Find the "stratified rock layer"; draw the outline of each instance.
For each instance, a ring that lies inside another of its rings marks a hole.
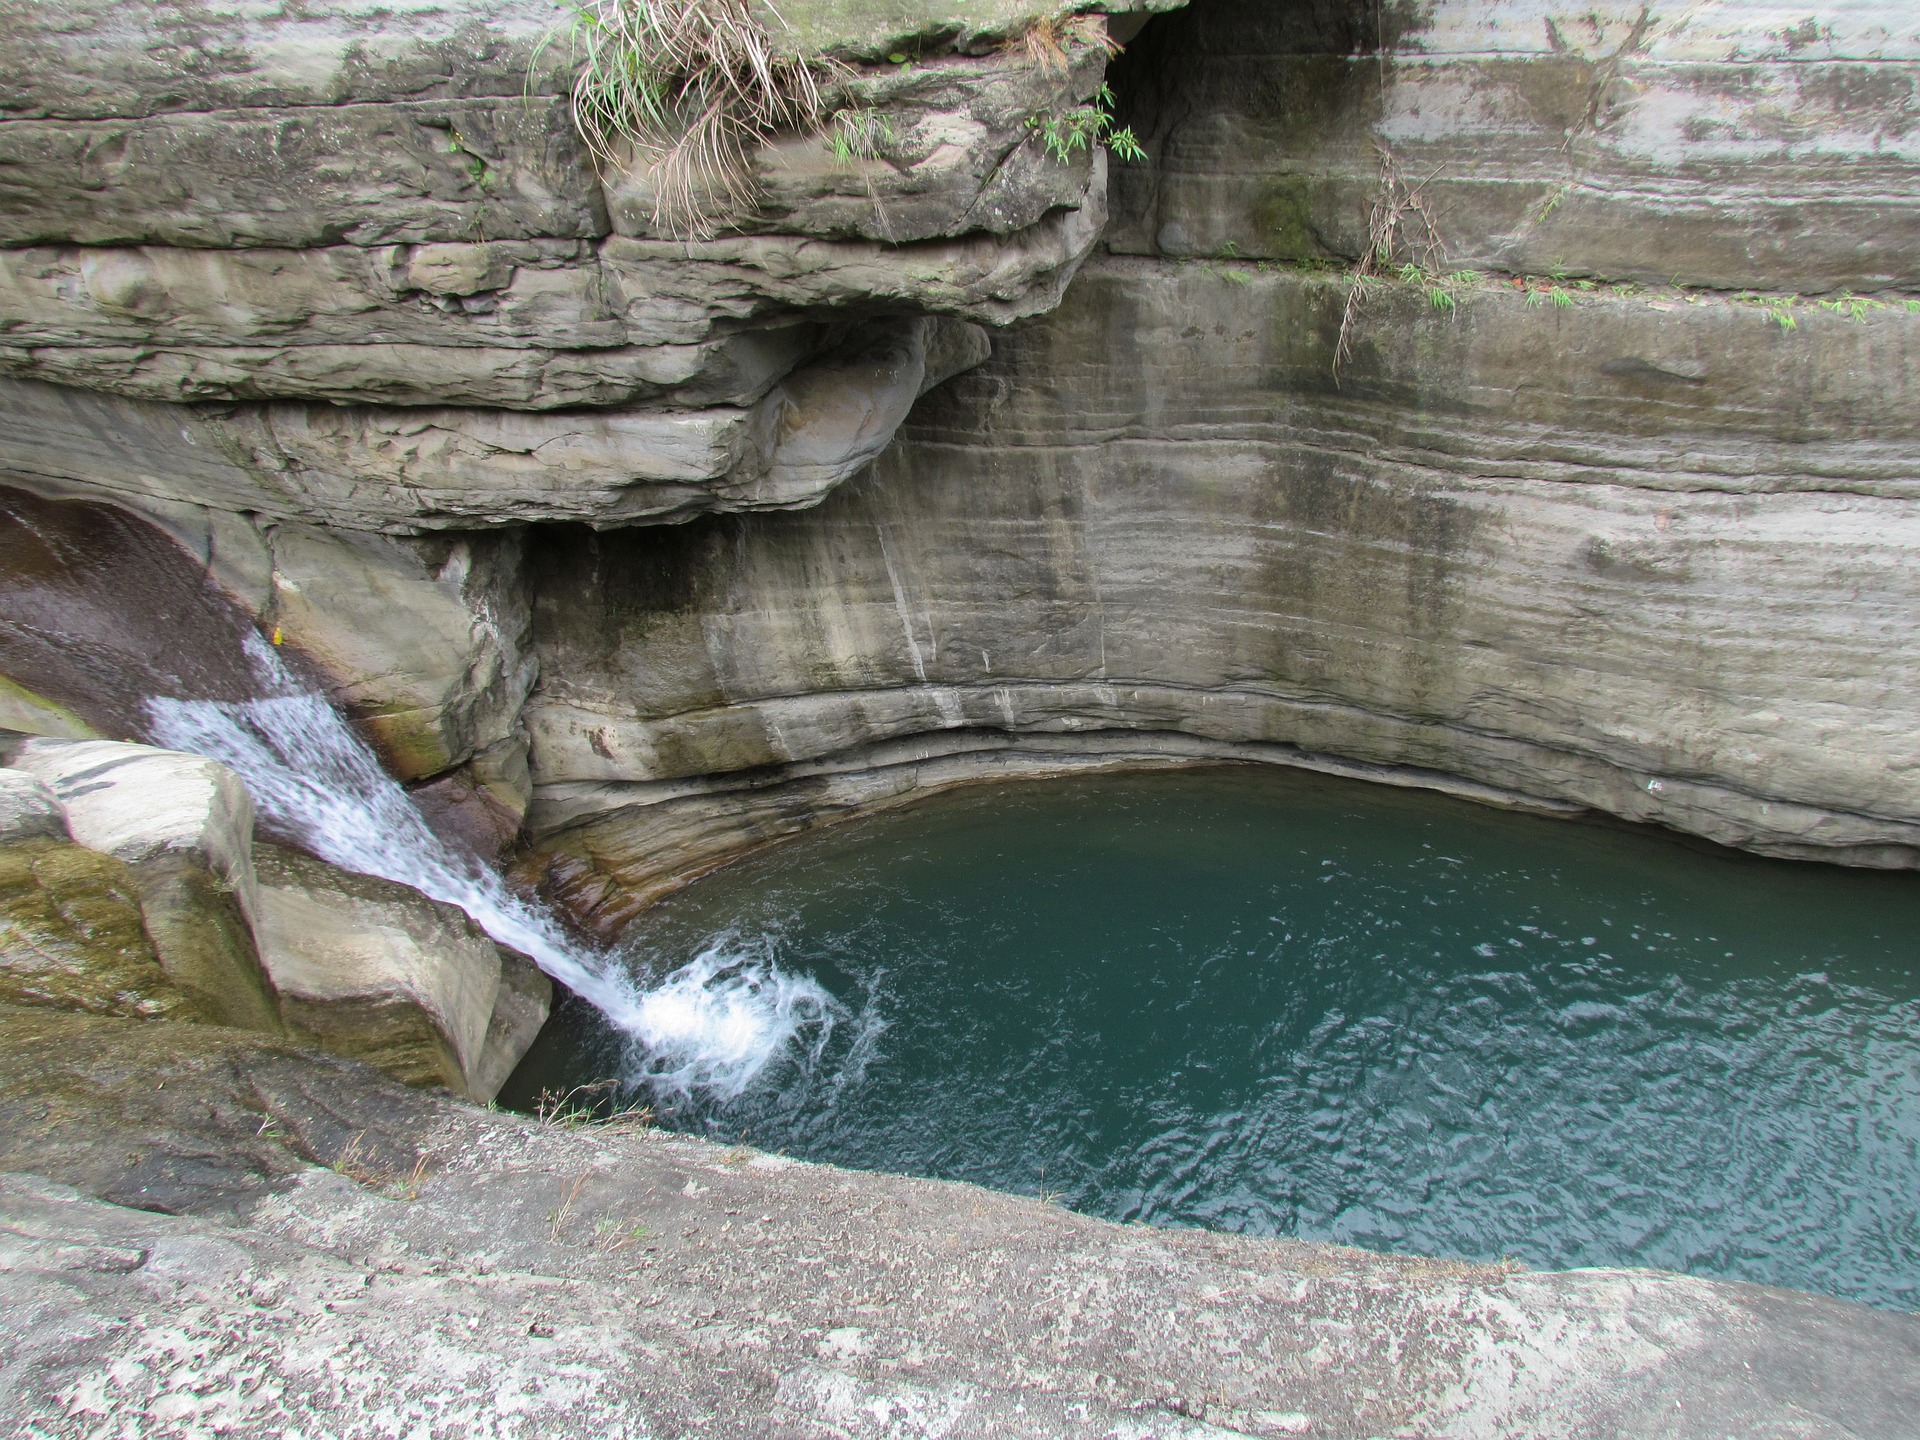
[[[564,11],[543,3],[366,6],[341,0],[288,13],[266,6],[0,7],[0,326],[0,470],[41,489],[98,488],[139,505],[190,503],[346,528],[404,532],[565,519],[615,525],[811,503],[867,463],[919,392],[986,350],[950,333],[973,318],[1000,325],[1051,306],[1105,223],[1105,157],[1048,150],[1035,122],[1074,110],[1100,85],[1107,51],[1083,28],[1043,63],[1004,44],[1040,13],[1031,3],[801,4],[761,15],[775,43],[844,57],[826,87],[869,139],[849,149],[844,125],[778,137],[753,156],[754,197],[738,211],[661,229],[647,154],[599,165],[574,130],[567,99],[575,60]],[[831,412],[864,411],[864,426],[808,423],[828,389]]]
[[[1058,314],[1004,342],[994,361],[928,403],[875,473],[801,517],[721,520],[665,534],[545,539],[533,559],[542,680],[527,710],[536,778],[535,824],[557,855],[554,892],[613,926],[678,872],[833,814],[968,778],[1149,758],[1283,759],[1436,783],[1475,781],[1486,797],[1588,806],[1772,853],[1908,867],[1920,852],[1912,632],[1920,607],[1910,352],[1920,317],[1889,309],[1859,320],[1819,311],[1788,332],[1751,305],[1594,292],[1564,310],[1488,284],[1441,313],[1411,286],[1374,296],[1340,386],[1327,380],[1346,291],[1336,278],[1253,266],[1111,260],[1088,270]]]

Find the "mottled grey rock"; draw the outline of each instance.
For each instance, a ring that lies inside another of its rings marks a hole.
[[[358,102],[563,93],[570,80],[571,58],[564,43],[543,45],[560,17],[548,0],[308,0],[293,9],[269,0],[150,0],[136,7],[110,0],[77,0],[55,7],[29,0],[0,0],[4,29],[0,116],[102,118],[260,106],[330,106]],[[796,52],[881,58],[904,42],[915,52],[980,51],[1051,9],[1031,0],[783,0],[769,27]],[[1118,14],[1170,8],[1170,0],[1107,0],[1093,8]]]
[[[520,571],[520,536],[487,534],[408,540],[284,523],[261,528],[271,567],[271,597],[257,614],[331,683],[329,695],[375,746],[391,773],[404,780],[438,774],[510,739],[533,678],[529,601]]]
[[[1049,154],[1029,121],[1076,109],[1101,82],[1107,58],[1101,49],[1076,42],[1068,65],[1039,65],[1017,55],[940,58],[863,78],[854,91],[871,155],[836,153],[833,135],[780,137],[758,151],[758,192],[751,209],[726,218],[725,229],[901,243],[979,232],[1006,235],[1032,227],[1053,210],[1078,205],[1088,189],[1093,157],[1086,147],[1064,160]],[[652,236],[655,188],[646,156],[634,155],[624,169],[606,177],[606,201],[613,230],[627,236]]]
[[[336,1053],[363,1060],[407,1084],[441,1085],[481,1102],[491,1099],[544,1022],[551,996],[550,982],[521,957],[507,958],[466,914],[394,882],[348,873],[281,846],[256,845],[255,932],[263,965],[278,995],[281,1015],[292,1035]]]
[[[398,408],[287,403],[239,408],[169,406],[23,381],[0,381],[7,422],[0,426],[0,470],[36,488],[189,504],[359,530],[415,532],[570,519],[600,526],[678,519],[713,509],[787,508],[808,505],[869,462],[893,431],[873,429],[883,415],[897,426],[924,380],[924,364],[905,386],[847,362],[843,347],[789,374],[751,406],[539,413],[447,407]],[[850,344],[857,350],[875,343],[923,352],[929,327],[965,322],[911,319],[864,327]],[[944,345],[941,353],[956,359],[981,353],[975,341]],[[851,407],[871,417],[872,424],[844,424]]]
[[[1000,324],[1051,308],[1093,243],[1105,215],[1103,159],[1075,204],[1010,237],[978,235],[902,246],[769,235],[674,243],[610,237],[596,248],[570,241],[379,247],[335,246],[306,250],[42,246],[0,251],[0,338],[17,365],[84,363],[61,352],[328,347],[433,347],[436,351],[601,350],[630,346],[699,346],[743,322],[769,319],[790,328],[795,316],[821,310],[866,312],[878,308],[945,313]],[[453,380],[471,359],[450,353],[443,358]],[[256,365],[250,383],[269,388],[276,376]],[[116,388],[104,369],[89,383]]]
[[[102,121],[0,120],[0,243],[162,244],[200,246],[302,246],[597,236],[607,231],[601,189],[562,100],[533,97],[179,113]]]
[[[694,242],[651,241],[614,235],[601,244],[601,262],[629,335],[639,342],[684,343],[707,334],[715,324],[749,319],[779,309],[898,307],[952,315],[998,325],[1050,310],[1093,245],[1105,218],[1105,156],[1095,160],[1087,186],[1071,208],[1057,210],[1027,229],[1007,236],[976,235],[899,245],[775,235],[729,236]]]
[[[384,344],[464,348],[596,349],[632,344],[692,344],[708,338],[711,328],[632,337],[609,305],[591,242],[543,240],[462,244],[213,250],[163,246],[38,246],[0,251],[0,334],[10,347],[221,347]],[[456,252],[487,287],[449,294]]]
[[[37,1413],[53,1435],[188,1422],[234,1430],[458,1424],[466,1433],[507,1435],[509,1419],[550,1434],[703,1433],[730,1436],[1103,1436],[1195,1440],[1226,1436],[1695,1437],[1774,1433],[1785,1415],[1808,1434],[1902,1437],[1919,1398],[1920,1324],[1912,1317],[1758,1287],[1643,1271],[1549,1273],[1091,1221],[1034,1199],[937,1182],[851,1172],[644,1131],[549,1128],[390,1085],[365,1070],[229,1032],[0,1009],[0,1162],[17,1173],[0,1181],[0,1319],[10,1357],[0,1413],[15,1428]]]
[[[648,400],[681,406],[751,404],[816,347],[820,327],[797,323],[694,344],[554,351],[521,347],[496,349],[388,344],[174,348],[86,347],[0,348],[0,373],[167,402],[295,397],[406,406],[450,404],[524,410],[621,406]]]

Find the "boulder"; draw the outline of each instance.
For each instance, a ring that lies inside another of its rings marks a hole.
[[[243,786],[231,770],[199,757],[127,743],[39,739],[20,745],[10,763],[43,783],[64,809],[72,839],[87,850],[109,856],[125,867],[126,885],[138,898],[140,922],[166,978],[208,1019],[249,1028],[278,1029],[274,1003],[253,942],[252,806]]]
[[[544,1023],[551,999],[551,983],[523,957],[502,951],[462,912],[393,882],[345,872],[296,851],[263,843],[256,846],[256,936],[290,1033],[330,1051],[358,1058],[409,1084],[443,1086],[475,1100],[490,1100]]]
[[[0,997],[5,1003],[147,1018],[202,1019],[203,1011],[172,982],[160,962],[144,925],[140,890],[125,862],[72,843],[63,807],[40,779],[23,771],[0,768]]]

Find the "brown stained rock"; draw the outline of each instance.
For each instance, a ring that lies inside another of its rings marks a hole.
[[[252,805],[242,783],[229,769],[200,757],[125,743],[41,739],[18,746],[10,764],[39,778],[61,803],[74,841],[123,863],[140,907],[143,927],[163,972],[203,1017],[246,1028],[278,1029],[271,984],[262,971],[251,930],[253,920]]]
[[[140,887],[125,863],[63,840],[36,838],[0,844],[0,1000],[11,1003],[143,1018],[203,1019],[203,1010],[172,982],[159,960],[143,923]]]
[[[1689,1439],[1775,1432],[1783,1415],[1807,1433],[1904,1440],[1920,1398],[1920,1321],[1812,1296],[1646,1271],[1547,1273],[1091,1221],[1037,1201],[953,1184],[849,1172],[657,1133],[546,1127],[399,1088],[364,1070],[235,1032],[0,1009],[0,1166],[0,1326],[10,1357],[0,1419],[17,1429],[35,1414],[56,1434],[191,1420],[235,1431],[425,1424],[496,1434],[504,1412],[546,1434],[698,1433],[747,1437],[1130,1437],[1184,1440],[1280,1435]]]

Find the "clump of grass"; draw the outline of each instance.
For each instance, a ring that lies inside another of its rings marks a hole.
[[[826,133],[829,147],[836,161],[841,164],[879,158],[886,148],[897,143],[898,136],[890,119],[876,110],[855,106],[840,108],[834,115]]]
[[[546,43],[565,37],[578,68],[570,99],[574,125],[597,162],[612,169],[625,166],[637,151],[650,165],[654,187],[653,224],[664,233],[693,237],[712,235],[719,220],[744,208],[756,197],[752,153],[779,132],[820,130],[828,116],[827,94],[849,73],[839,63],[800,54],[778,42],[746,0],[565,0],[570,15]]]
[[[630,1130],[650,1128],[657,1117],[651,1107],[640,1105],[614,1106],[621,1083],[616,1078],[603,1080],[575,1086],[563,1091],[543,1090],[535,1104],[535,1116],[546,1128],[570,1131],[586,1128]]]
[[[1022,56],[1042,70],[1063,72],[1069,68],[1074,49],[1098,48],[1111,58],[1124,48],[1110,37],[1104,15],[1051,14],[1038,17],[1008,41],[1004,49]]]
[[[429,1163],[427,1155],[418,1155],[410,1171],[401,1172],[381,1164],[363,1148],[366,1134],[362,1131],[355,1134],[329,1164],[329,1168],[346,1178],[389,1199],[411,1202],[417,1200],[425,1179]]]

